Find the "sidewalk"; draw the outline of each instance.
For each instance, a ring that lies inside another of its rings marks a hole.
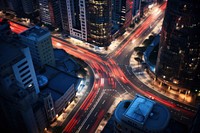
[[[145,19],[146,18],[141,18],[140,22],[137,24],[135,24],[134,28],[130,28],[130,27],[126,29],[126,32],[121,36],[120,36],[113,41],[112,41],[107,50],[106,51],[104,47],[98,47],[86,42],[79,40],[75,38],[71,37],[64,39],[65,40],[69,42],[74,45],[81,46],[79,47],[85,48],[96,53],[104,55],[108,54],[112,52],[119,46],[120,46],[121,42],[125,40],[132,32],[134,32],[135,29],[142,24]],[[57,36],[59,35],[57,34],[51,34]],[[60,34],[59,37],[63,39]]]
[[[134,53],[131,57],[130,61],[130,65],[132,69],[132,71],[138,79],[150,88],[151,88],[158,93],[162,94],[163,95],[181,103],[186,104],[192,106],[196,105],[195,104],[195,102],[192,96],[193,95],[186,95],[173,90],[170,90],[166,88],[162,87],[150,77],[148,73],[143,69],[141,64],[137,64],[139,63],[135,60],[135,57],[137,57],[136,53],[135,55]]]
[[[111,116],[110,116],[111,118],[113,114],[115,110],[115,109],[117,106],[122,100],[125,100],[124,98],[126,97],[126,101],[127,99],[127,98],[131,100],[132,98],[129,94],[125,93],[123,93],[125,94],[121,96],[117,98],[116,98],[112,105],[107,112],[108,114],[109,112]],[[100,123],[95,132],[96,133],[101,133],[106,125],[108,123],[109,119],[105,119],[103,118]]]
[[[139,57],[135,54],[137,53],[133,53],[131,57],[129,62],[133,72],[137,78],[150,88],[151,88],[158,93],[159,93],[174,100],[179,102],[190,106],[194,106],[195,104],[195,102],[192,96],[193,95],[186,95],[173,90],[162,87],[150,77],[148,73],[143,69],[141,64],[137,64],[139,63],[134,59],[137,57]],[[160,32],[160,28],[159,27],[163,26],[162,25],[161,21],[152,31],[154,33],[158,34]]]
[[[61,126],[70,113],[81,99],[87,92],[86,93],[88,86],[89,81],[90,83],[89,75],[87,75],[85,79],[80,86],[80,89],[79,87],[77,94],[76,92],[76,96],[74,100],[70,103],[69,104],[63,111],[61,115],[60,113],[59,117],[58,115],[55,122],[51,124],[51,128],[55,127],[56,126]]]

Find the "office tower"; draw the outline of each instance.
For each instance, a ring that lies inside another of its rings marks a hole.
[[[20,34],[20,39],[24,45],[28,46],[30,50],[33,61],[33,62],[36,66],[40,66],[41,67],[46,64],[53,66],[55,66],[55,60],[54,56],[53,49],[50,32],[48,30],[41,28],[37,26],[34,26],[25,31]]]
[[[21,0],[7,0],[8,8],[9,9],[6,11],[11,11],[17,14],[17,15],[21,17],[22,13],[23,13],[23,9],[22,5]]]
[[[136,95],[135,99],[133,100],[129,100],[121,101],[116,108],[114,112],[114,132],[117,133],[130,133],[134,132],[139,133],[160,132],[165,132],[169,123],[170,117],[170,113],[168,109],[163,105],[154,101],[139,95]]]
[[[33,14],[35,11],[37,7],[37,1],[35,0],[0,0],[0,9],[9,13],[17,15],[17,17],[27,17],[27,15]]]
[[[160,43],[157,61],[156,66],[156,74],[157,78],[160,82],[165,84],[169,86],[169,88],[176,90],[182,91],[187,94],[191,92],[197,92],[200,88],[200,38],[200,16],[199,12],[200,8],[200,1],[196,0],[168,0],[167,6],[163,23],[161,34]]]
[[[3,38],[0,37],[1,41],[0,46],[1,47],[0,52],[0,93],[0,108],[1,112],[0,119],[2,128],[7,131],[3,132],[12,132],[17,131],[23,133],[23,132],[38,133],[37,126],[31,105],[35,103],[37,98],[37,94],[39,93],[39,89],[31,57],[30,53],[29,48],[18,43],[13,39],[9,38],[7,34],[7,37]],[[8,30],[3,30],[6,32]]]
[[[46,113],[47,119],[52,122],[54,119],[55,121],[56,115],[55,108],[54,107],[54,103],[52,98],[51,93],[44,93],[44,92],[40,94],[42,101],[43,99],[42,103],[44,104],[44,108]]]
[[[9,22],[5,19],[1,19],[0,22],[0,39],[2,39],[2,40],[6,38],[9,33],[11,33]]]
[[[133,4],[132,11],[133,18],[136,18],[140,16],[140,10],[141,4],[141,0],[133,0]]]
[[[60,0],[60,9],[61,17],[62,27],[63,33],[68,34],[66,35],[70,35],[69,25],[68,20],[68,10],[71,10],[67,8],[67,3],[66,2],[68,1],[64,0]]]
[[[8,7],[7,1],[5,0],[0,0],[0,10],[1,10],[5,11]]]
[[[33,110],[31,105],[35,103],[37,98],[35,91],[33,86],[26,89],[24,89],[15,84],[13,84],[10,86],[10,90],[5,89],[7,88],[2,88],[2,86],[1,85],[0,91],[1,91],[0,96],[0,100],[1,100],[0,104],[1,116],[0,121],[1,119],[1,126],[3,123],[4,127],[3,126],[4,131],[3,132],[13,132],[28,133],[26,132],[33,133],[39,133],[38,131],[38,127],[36,121]],[[1,130],[2,131],[2,127]]]
[[[89,42],[97,46],[104,47],[110,45],[111,41],[111,26],[112,28],[111,19],[111,1],[109,0],[97,0],[93,1],[87,0],[60,0],[61,13],[62,19],[62,24],[64,32],[75,38],[77,38],[81,40]]]
[[[42,22],[48,25],[52,25],[51,26],[60,28],[61,26],[61,20],[60,11],[59,4],[59,0],[38,0],[39,2],[39,6],[40,14],[41,22]]]
[[[35,88],[35,92],[38,93],[40,92],[37,81],[34,68],[33,65],[30,53],[29,48],[25,47],[22,47],[18,48],[15,46],[16,44],[11,45],[10,42],[2,42],[0,46],[1,46],[0,53],[1,53],[0,58],[0,80],[2,87],[8,89],[6,90],[11,90],[10,86],[15,83],[16,84],[23,89],[27,89],[33,87]]]
[[[86,7],[85,0],[60,0],[61,5],[61,11],[63,30],[71,36],[75,38],[77,38],[81,40],[87,41],[87,29],[86,12]]]
[[[1,109],[0,117],[0,127],[1,131],[6,132],[13,132],[28,133],[26,132],[32,133],[36,133],[43,132],[44,130],[49,124],[53,120],[47,118],[47,113],[50,118],[50,116],[48,113],[55,110],[45,110],[45,99],[50,100],[45,96],[41,96],[40,93],[41,93],[38,87],[38,84],[33,65],[30,52],[27,46],[23,45],[19,42],[19,38],[14,34],[14,35],[8,32],[9,28],[7,28],[7,23],[3,22],[0,22],[0,42],[1,40],[0,47],[1,47],[0,52],[0,102],[0,111]],[[1,33],[5,32],[5,34]]]
[[[21,0],[23,8],[24,13],[27,14],[32,14],[36,9],[36,1],[34,0]]]
[[[111,0],[96,0],[92,1],[88,0],[86,3],[87,15],[86,13],[87,19],[87,41],[95,45],[100,47],[104,47],[109,46],[112,40],[111,34],[112,20],[112,11]]]
[[[113,16],[112,16],[114,23],[116,23],[121,28],[124,30],[129,26],[130,26],[132,19],[132,4],[133,4],[131,0],[113,0],[113,4],[112,2],[113,7],[112,12],[113,12]]]
[[[54,109],[56,114],[60,114],[63,110],[63,109],[67,107],[69,102],[70,103],[73,100],[76,95],[78,85],[80,84],[80,79],[64,72],[49,66],[46,66],[45,68],[45,72],[40,73],[42,76],[47,78],[48,80],[48,82],[42,90],[41,93],[47,94],[51,94],[51,95],[45,98],[44,101],[45,108],[49,114],[48,117],[53,118],[53,116],[55,117],[53,110]],[[58,83],[59,81],[59,85]]]

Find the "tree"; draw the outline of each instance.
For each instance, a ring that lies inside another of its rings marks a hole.
[[[107,51],[108,50],[108,46],[104,47],[105,50]]]
[[[142,60],[143,53],[144,52],[141,51],[137,52],[137,56]]]
[[[135,47],[134,50],[136,52],[142,52],[143,53],[146,49],[146,47]]]

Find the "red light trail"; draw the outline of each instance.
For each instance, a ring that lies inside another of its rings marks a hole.
[[[104,81],[100,80],[106,76],[108,80],[108,82],[112,87],[112,89],[116,89],[116,82],[113,80],[116,79],[120,81],[125,84],[132,86],[133,90],[134,90],[141,94],[145,96],[151,96],[155,98],[155,100],[171,108],[173,108],[177,110],[180,110],[187,114],[194,117],[194,113],[179,107],[178,107],[174,104],[168,101],[166,101],[154,95],[139,88],[135,85],[129,80],[121,69],[117,64],[112,58],[110,58],[106,61],[105,61],[99,56],[85,49],[72,44],[67,43],[67,42],[55,37],[52,37],[52,43],[55,48],[62,49],[66,51],[66,52],[87,62],[93,69],[93,70],[97,76],[95,80],[94,79],[94,84],[92,89],[80,107],[70,121],[69,121],[64,130],[65,133],[70,133],[79,121],[80,121],[81,117],[81,113],[82,113],[88,109],[95,98],[99,90],[99,89],[103,89]],[[116,51],[115,50],[114,56],[117,57],[130,42],[134,39],[138,38],[140,34],[142,34],[149,26],[149,25],[157,19],[157,15],[155,14],[151,14],[141,25],[123,45]],[[10,23],[11,27],[10,25],[12,31],[16,33],[20,33],[26,30],[28,28],[21,25],[11,22]],[[100,121],[103,117],[106,112],[105,110],[101,110],[99,113],[97,118],[94,124],[90,130],[90,132],[94,132]],[[163,11],[166,7],[166,3],[159,8],[159,9]],[[104,72],[104,77],[102,75]]]

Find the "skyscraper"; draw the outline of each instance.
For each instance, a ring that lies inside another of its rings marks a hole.
[[[6,0],[0,0],[0,4],[1,2],[0,6],[0,10],[6,10],[8,8],[8,4]]]
[[[128,27],[131,23],[132,19],[132,8],[133,4],[131,0],[113,0],[113,4],[112,2],[113,8],[113,15],[112,17],[114,22],[119,25],[119,27],[123,28],[124,29]]]
[[[8,42],[2,42],[0,46],[1,46],[0,53],[1,53],[0,58],[1,58],[0,63],[0,83],[1,89],[3,88],[9,90],[13,88],[9,87],[13,84],[17,84],[20,88],[25,89],[31,88],[34,87],[36,93],[39,93],[40,91],[38,85],[37,80],[30,53],[29,48],[25,47],[22,47],[18,48],[15,46],[16,44],[9,45],[12,43]]]
[[[34,0],[21,0],[24,12],[24,13],[29,14],[33,13],[36,9],[36,1]]]
[[[92,0],[87,0],[86,4],[87,10],[87,15],[86,13],[87,19],[87,28],[88,28],[87,32],[88,42],[89,42],[97,46],[103,47],[108,46],[109,46],[112,40],[111,39],[111,31],[112,23],[111,19],[112,11],[111,4],[111,0],[96,0],[90,1]]]
[[[62,21],[63,30],[71,36],[79,39],[85,41],[89,42],[95,45],[103,47],[106,46],[110,45],[111,41],[111,25],[112,27],[111,20],[111,1],[109,0],[97,0],[93,1],[87,0],[60,0],[61,15]]]
[[[133,0],[133,4],[132,11],[133,18],[135,18],[139,17],[140,13],[141,1],[142,0]]]
[[[86,7],[85,0],[60,0],[61,5],[62,21],[63,25],[63,29],[71,36],[82,40],[87,41],[87,31],[86,14]],[[64,4],[66,5],[63,5]]]
[[[163,23],[160,42],[158,57],[156,65],[156,75],[158,79],[163,83],[167,85],[171,88],[175,90],[179,90],[181,92],[183,89],[187,94],[191,91],[196,91],[200,90],[200,44],[200,13],[199,15],[200,7],[200,0],[168,0],[167,6]]]
[[[63,33],[67,34],[68,36],[70,33],[69,29],[68,16],[68,10],[70,9],[67,9],[67,5],[66,0],[60,0],[60,6],[61,20]]]
[[[25,31],[20,34],[20,38],[23,44],[29,47],[30,49],[31,54],[33,61],[33,63],[37,66],[41,66],[41,67],[46,64],[53,66],[55,66],[55,60],[54,56],[53,49],[50,32],[48,30],[41,28],[37,26],[34,26]]]
[[[39,2],[40,15],[41,21],[42,22],[46,24],[50,25],[54,27],[61,27],[61,18],[60,13],[59,0],[38,0]]]
[[[13,13],[17,15],[17,17],[28,17],[27,15],[33,14],[35,11],[37,7],[36,4],[37,6],[37,1],[35,0],[0,0],[0,9],[13,14]]]
[[[11,11],[15,13],[21,17],[22,13],[23,13],[23,9],[22,5],[21,0],[7,0],[8,8],[9,10],[6,11]]]

